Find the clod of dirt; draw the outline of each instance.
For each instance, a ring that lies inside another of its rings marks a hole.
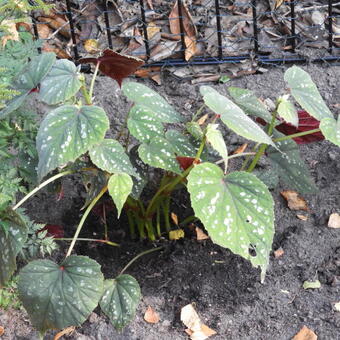
[[[303,215],[299,214],[296,215],[298,219],[305,221],[308,220],[308,216]]]
[[[290,190],[285,190],[287,191],[282,191],[281,194],[287,201],[287,202],[289,209],[294,210],[308,210],[307,204],[303,197],[299,196],[299,195],[296,191]]]
[[[196,237],[198,241],[209,239],[209,236],[202,231],[199,227],[196,227],[195,229],[196,233]]]
[[[283,251],[282,247],[278,248],[278,249],[274,251],[274,256],[275,258],[279,258],[283,256],[284,254],[284,249]]]
[[[301,330],[294,336],[292,340],[317,340],[317,336],[312,330],[305,326],[303,326]]]
[[[332,213],[329,218],[328,225],[328,227],[338,229],[336,228],[340,228],[340,215],[337,213]]]

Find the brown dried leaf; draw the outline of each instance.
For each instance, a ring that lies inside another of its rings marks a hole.
[[[289,209],[294,210],[308,210],[307,204],[303,197],[299,196],[300,195],[296,192],[292,190],[285,190],[287,191],[282,191],[281,194],[287,201],[287,202]]]
[[[87,39],[89,40],[85,40],[84,44],[84,48],[88,53],[93,54],[97,54],[95,53],[99,52],[99,45],[97,40],[95,39]]]
[[[4,333],[5,332],[4,327],[0,326],[0,335],[1,337]]]
[[[68,327],[59,332],[54,336],[53,340],[57,340],[61,338],[62,336],[72,334],[74,332],[75,328],[75,326],[72,326]]]
[[[5,46],[9,40],[18,41],[19,39],[19,34],[16,27],[16,23],[12,20],[3,20],[1,24],[5,29],[6,31],[6,35],[4,35],[1,39],[1,43],[2,47],[6,47]]]
[[[146,322],[154,324],[159,322],[160,320],[159,314],[150,306],[149,305],[144,315],[144,319]]]
[[[336,228],[340,228],[340,215],[337,213],[332,213],[329,218],[328,225],[328,227],[338,229]]]
[[[38,26],[37,24],[38,35],[40,39],[48,39],[52,31],[51,31],[50,27],[46,24],[39,24]]]
[[[317,340],[317,335],[311,330],[305,326],[303,326],[299,332],[294,336],[292,340]]]
[[[299,219],[304,221],[308,220],[308,216],[303,215],[299,214],[295,215],[298,217],[296,218],[300,218]]]
[[[57,31],[63,36],[68,39],[71,37],[70,34],[70,27],[68,21],[63,18],[63,16],[54,13],[54,14],[45,17],[45,16],[38,17],[37,20],[40,22],[46,23],[48,25],[53,29]]]
[[[278,248],[278,249],[274,251],[274,256],[275,258],[279,258],[283,256],[284,255],[284,251],[283,248],[279,247],[281,248]]]
[[[245,142],[244,144],[237,148],[233,153],[234,154],[239,154],[244,152],[248,146],[247,142],[246,144]]]
[[[197,122],[199,125],[203,125],[209,116],[210,115],[207,114],[203,115],[199,120],[198,118]]]
[[[196,45],[196,40],[194,40],[191,38],[187,36],[185,36],[184,39],[186,48],[185,51],[185,59],[186,61],[190,60],[193,56],[195,56],[197,50]]]
[[[171,212],[171,218],[174,223],[178,226],[178,217],[175,213]]]
[[[149,39],[150,39],[155,36],[155,34],[159,33],[161,30],[160,26],[159,26],[155,23],[154,22],[150,22],[147,27],[148,40]]]
[[[209,239],[209,236],[202,231],[199,227],[196,227],[195,229],[196,233],[196,237],[198,241],[203,240]]]

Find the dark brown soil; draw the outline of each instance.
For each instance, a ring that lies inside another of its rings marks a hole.
[[[278,259],[271,256],[270,264],[264,284],[260,284],[260,274],[248,262],[226,250],[207,241],[197,242],[193,236],[173,243],[162,239],[156,244],[164,246],[163,250],[142,257],[126,271],[140,282],[143,296],[134,321],[120,333],[116,332],[99,310],[95,311],[86,323],[68,339],[95,340],[113,339],[126,340],[189,339],[180,320],[180,309],[188,303],[195,303],[197,310],[203,321],[218,333],[211,339],[256,340],[289,340],[305,325],[313,330],[320,340],[340,340],[340,313],[333,310],[333,303],[340,301],[340,229],[331,229],[327,227],[328,216],[334,212],[340,213],[340,150],[326,141],[301,146],[301,153],[309,167],[319,189],[316,195],[305,195],[309,208],[306,222],[296,217],[298,212],[289,210],[279,192],[283,189],[290,189],[283,185],[272,192],[276,205],[276,231],[272,250],[283,247],[284,255]],[[65,200],[57,204],[48,193],[42,193],[26,207],[37,221],[62,225],[71,236],[80,215],[77,210],[82,202],[76,181],[66,180]],[[118,248],[103,246],[91,246],[82,242],[77,249],[77,253],[91,256],[101,263],[106,278],[115,277],[126,263],[139,253],[156,245],[126,241]],[[244,77],[219,86],[220,92],[225,92],[226,86],[239,86],[254,90],[258,96],[274,99],[283,88],[283,68],[273,68],[267,74]],[[331,106],[340,102],[340,66],[326,67],[311,65],[305,68],[317,83],[322,94],[335,114],[337,109]],[[192,112],[201,105],[197,87],[168,78],[159,90],[182,111]],[[36,340],[36,334],[30,327],[24,312],[0,312],[0,324],[5,327],[4,339]],[[98,100],[106,108],[112,119],[113,126],[122,119],[122,113],[126,111],[128,104],[120,99],[117,87],[111,80],[105,79],[99,82]],[[148,324],[143,319],[144,312],[150,304],[160,315],[160,323]],[[303,281],[317,279],[321,282],[321,289],[303,290]],[[102,227],[93,219],[86,225],[90,233],[101,233]],[[173,207],[180,217],[188,212],[181,210],[181,201],[176,200]],[[226,136],[230,144],[236,146],[241,140],[233,136]],[[51,332],[45,339],[53,339]],[[112,221],[110,228],[117,229]]]

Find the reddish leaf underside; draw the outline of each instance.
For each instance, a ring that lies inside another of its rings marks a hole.
[[[194,157],[181,157],[177,156],[176,159],[183,170],[185,170],[187,169],[194,163],[195,159]],[[200,160],[199,160],[194,164],[199,164],[200,162]]]
[[[92,63],[96,65],[99,61],[99,70],[104,74],[108,76],[117,81],[120,87],[121,87],[123,79],[134,73],[138,68],[144,64],[143,60],[130,56],[120,54],[109,49],[105,49],[101,57],[95,58],[83,58],[78,61],[81,63]]]
[[[40,232],[47,230],[49,236],[53,236],[55,238],[63,238],[64,236],[64,231],[63,226],[59,225],[57,225],[47,224],[46,226],[39,231]]]

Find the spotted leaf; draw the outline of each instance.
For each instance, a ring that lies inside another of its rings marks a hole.
[[[122,90],[125,95],[132,101],[148,110],[153,115],[157,118],[159,122],[170,123],[174,123],[179,122],[182,120],[180,116],[168,102],[156,92],[152,90],[146,86],[139,83],[133,82],[125,82],[122,86]]]
[[[116,329],[122,329],[133,319],[140,300],[141,293],[139,285],[135,278],[126,274],[118,276],[115,280],[106,280],[105,283],[104,293],[100,302],[100,306],[103,311],[109,318],[111,322]]]
[[[208,124],[207,128],[206,135],[207,140],[211,145],[220,155],[223,159],[225,164],[225,173],[227,169],[228,159],[228,153],[226,145],[221,132],[218,129],[218,124]]]
[[[320,120],[327,117],[334,118],[331,112],[323,100],[315,84],[311,78],[309,74],[302,69],[296,66],[292,66],[285,72],[284,79],[288,83],[292,95],[295,99],[301,106],[305,110],[312,116],[317,119]]]
[[[252,91],[245,89],[234,87],[229,87],[228,89],[229,93],[237,105],[241,107],[247,114],[264,119],[267,123],[271,121],[271,113],[267,109],[263,103],[254,95]]]
[[[221,116],[221,120],[232,130],[239,135],[245,138],[261,143],[269,144],[274,146],[274,144],[268,135],[252,120],[244,113],[242,109],[227,98],[219,93],[211,87],[207,86],[201,86],[200,91],[203,96],[204,101],[207,106],[213,111]]]
[[[186,124],[186,128],[189,133],[197,140],[201,141],[203,139],[204,135],[204,134],[200,125],[196,122],[189,122],[187,123]]]
[[[322,119],[320,123],[320,127],[321,131],[325,138],[333,143],[338,146],[340,146],[340,116],[339,114],[337,122],[334,118],[326,118]]]
[[[23,92],[22,92],[13,98],[8,102],[6,104],[5,108],[3,108],[0,112],[0,119],[4,118],[14,111],[18,109],[25,101],[29,94],[29,92],[25,91]]]
[[[189,138],[178,131],[176,130],[168,130],[165,135],[166,139],[170,142],[173,147],[175,151],[176,155],[180,156],[191,157],[195,156],[198,148],[192,142]]]
[[[113,174],[110,178],[108,182],[108,189],[109,193],[113,200],[116,206],[118,213],[118,218],[125,203],[127,198],[130,194],[132,190],[133,184],[133,182],[131,178],[128,174]]]
[[[141,144],[138,151],[140,157],[143,162],[152,166],[177,173],[181,173],[180,169],[175,157],[175,151],[172,145],[165,139],[161,137],[156,137],[151,140],[149,144]]]
[[[127,122],[128,129],[133,136],[141,142],[149,142],[149,140],[156,136],[164,136],[164,128],[161,122],[159,122],[155,114],[147,108],[139,105],[134,105],[131,109],[129,113],[129,118]]]
[[[279,98],[279,103],[277,108],[277,112],[281,118],[282,118],[287,122],[295,126],[296,128],[299,124],[299,120],[298,113],[293,104],[288,100],[289,96],[285,95]]]
[[[16,78],[13,85],[16,89],[28,91],[35,89],[48,73],[51,70],[52,66],[55,62],[56,57],[54,53],[43,53],[43,54],[33,57],[31,61],[26,65],[22,71]]]
[[[272,197],[267,188],[256,176],[245,172],[234,172],[225,176],[219,167],[211,163],[203,163],[194,167],[188,177],[188,190],[190,194],[192,206],[197,217],[201,220],[214,243],[227,248],[247,259],[255,266],[260,266],[263,280],[268,265],[270,252],[274,233],[274,203]]]
[[[50,105],[54,105],[65,101],[72,97],[77,93],[81,86],[81,83],[79,79],[79,72],[77,68],[74,63],[70,61],[65,59],[61,59],[56,62],[49,73],[41,83],[39,95],[39,98],[46,103]]]
[[[130,159],[135,171],[137,172],[138,176],[139,177],[133,177],[133,186],[131,194],[132,197],[137,200],[140,196],[142,192],[148,181],[149,168],[148,165],[143,162],[140,158],[138,152],[139,145],[135,145],[137,146],[132,147],[129,153]]]
[[[117,141],[112,139],[104,139],[98,144],[91,148],[89,152],[92,162],[101,169],[110,173],[126,173],[133,176],[138,176],[133,167],[124,149],[121,144]]]
[[[49,329],[62,329],[71,326],[80,326],[87,318],[97,305],[103,293],[103,284],[104,280],[100,269],[100,265],[95,261],[85,256],[69,256],[59,265],[49,260],[40,260],[32,261],[20,271],[18,285],[19,295],[24,307],[27,311],[32,323],[39,331],[44,332]]]
[[[109,121],[107,116],[102,108],[95,106],[75,106],[65,105],[51,111],[42,122],[37,135],[37,148],[39,156],[38,173],[39,178],[44,177],[48,172],[70,161],[74,161],[81,155],[86,152],[89,148],[103,139],[106,131],[109,127]]]
[[[9,209],[2,212],[4,216],[0,216],[0,283],[0,287],[6,283],[10,278],[16,268],[16,257],[21,250],[27,238],[27,227],[25,223],[19,215],[14,211]]]
[[[266,154],[274,165],[277,165],[278,173],[283,182],[287,184],[289,188],[296,190],[300,193],[313,193],[317,191],[317,189],[313,181],[309,171],[305,164],[301,158],[299,152],[297,144],[292,140],[285,140],[287,141],[276,142],[277,149],[270,147],[267,149]],[[284,136],[284,135],[274,130],[274,137],[277,138]]]

